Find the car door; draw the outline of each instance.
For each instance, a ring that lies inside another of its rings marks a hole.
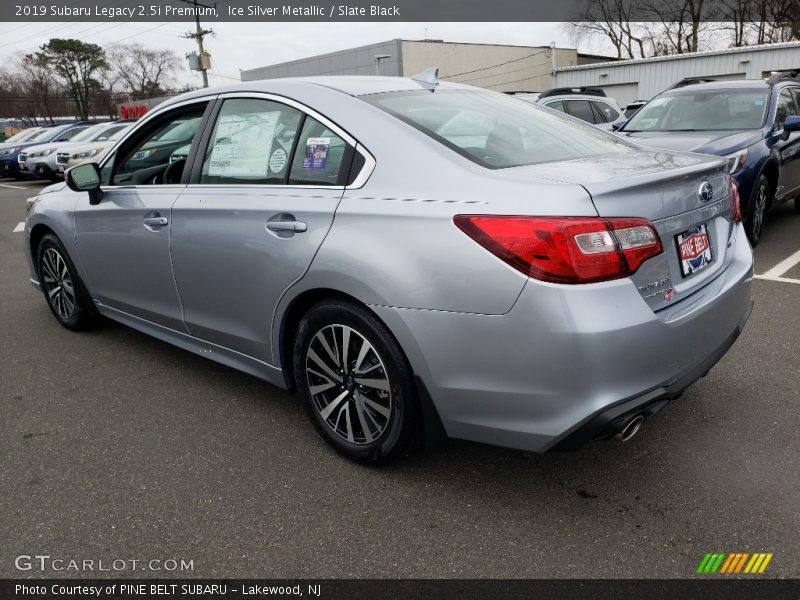
[[[800,132],[792,132],[785,136],[782,125],[788,116],[798,116],[798,99],[794,90],[800,88],[784,87],[779,93],[777,100],[776,112],[773,130],[774,149],[780,162],[780,174],[776,196],[779,198],[791,193],[800,186]]]
[[[193,336],[272,364],[271,331],[273,314],[284,291],[304,274],[329,229],[343,192],[354,152],[354,140],[323,117],[285,99],[272,96],[235,94],[219,99],[213,127],[208,127],[192,173],[192,182],[173,207],[172,238],[172,259],[177,286],[183,303],[185,324]]]
[[[95,299],[109,307],[173,329],[184,331],[182,311],[172,271],[170,256],[170,223],[172,206],[187,184],[182,181],[185,162],[170,163],[171,152],[198,139],[208,101],[193,101],[150,119],[133,132],[104,164],[102,171],[102,200],[96,205],[90,204],[88,196],[79,199],[75,211],[75,223],[77,252]],[[169,135],[180,128],[181,136]]]

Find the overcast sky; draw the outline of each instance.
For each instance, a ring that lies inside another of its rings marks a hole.
[[[559,23],[316,23],[211,23],[206,26],[215,30],[216,38],[206,38],[206,48],[212,55],[212,83],[221,84],[239,78],[239,71],[396,38],[411,39],[440,39],[453,42],[472,42],[540,46],[555,41],[559,47],[576,47],[564,25]],[[130,43],[137,42],[155,48],[170,48],[182,56],[197,48],[193,41],[181,37],[194,23],[112,23],[99,23],[36,23],[4,24],[0,45],[0,59],[4,65],[18,52],[30,52],[53,37],[74,38],[104,46],[115,42]],[[600,42],[592,43],[581,41],[578,48],[583,52],[607,54],[609,50]],[[185,70],[180,78],[181,83],[200,84],[200,76]]]

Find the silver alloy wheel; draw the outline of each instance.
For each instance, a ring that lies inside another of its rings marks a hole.
[[[67,320],[74,316],[76,300],[73,281],[65,260],[55,248],[47,248],[42,257],[42,276],[45,291],[52,306],[63,319]]]
[[[346,441],[359,445],[373,443],[386,431],[391,419],[393,406],[391,388],[384,362],[375,349],[360,333],[346,325],[334,324],[322,328],[313,337],[306,353],[305,369],[308,387],[316,409],[329,428]]]
[[[758,239],[763,226],[766,211],[768,191],[767,183],[762,183],[759,187],[753,209],[752,222],[752,231],[754,239]]]

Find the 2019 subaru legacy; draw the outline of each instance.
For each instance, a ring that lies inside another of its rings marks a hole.
[[[536,451],[573,448],[590,439],[635,433],[641,423],[711,369],[738,337],[751,311],[752,256],[724,159],[644,149],[569,117],[492,92],[438,81],[429,73],[418,78],[338,77],[264,81],[194,92],[165,102],[130,130],[98,165],[84,164],[67,171],[66,184],[54,185],[29,202],[26,251],[33,285],[41,290],[55,318],[68,329],[85,329],[101,314],[178,346],[302,394],[312,423],[332,448],[357,461],[376,465],[398,456],[420,430],[428,441],[442,435]],[[185,135],[163,136],[178,126]]]

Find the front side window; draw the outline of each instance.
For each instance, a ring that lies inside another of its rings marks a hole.
[[[762,126],[767,105],[768,91],[757,89],[725,89],[687,90],[672,92],[653,99],[632,116],[623,129],[628,132],[645,131],[682,131],[758,129]]]
[[[200,184],[285,184],[297,133],[303,115],[299,110],[273,101],[258,99],[229,99],[224,102],[204,158]]]
[[[781,131],[787,117],[793,116],[797,116],[798,113],[795,101],[789,88],[785,88],[780,91],[777,102],[776,117],[773,129],[775,131]]]
[[[494,92],[444,89],[431,92],[426,90],[377,94],[361,97],[361,99],[380,108],[476,163],[487,168],[502,168],[568,160],[635,151],[635,147],[615,136],[588,125],[584,125],[557,113]],[[454,125],[462,122],[481,124],[480,128],[468,134]]]
[[[181,181],[189,150],[199,131],[206,105],[202,103],[173,111],[145,125],[139,133],[119,150],[113,170],[112,185],[148,185],[170,183],[177,183]]]

